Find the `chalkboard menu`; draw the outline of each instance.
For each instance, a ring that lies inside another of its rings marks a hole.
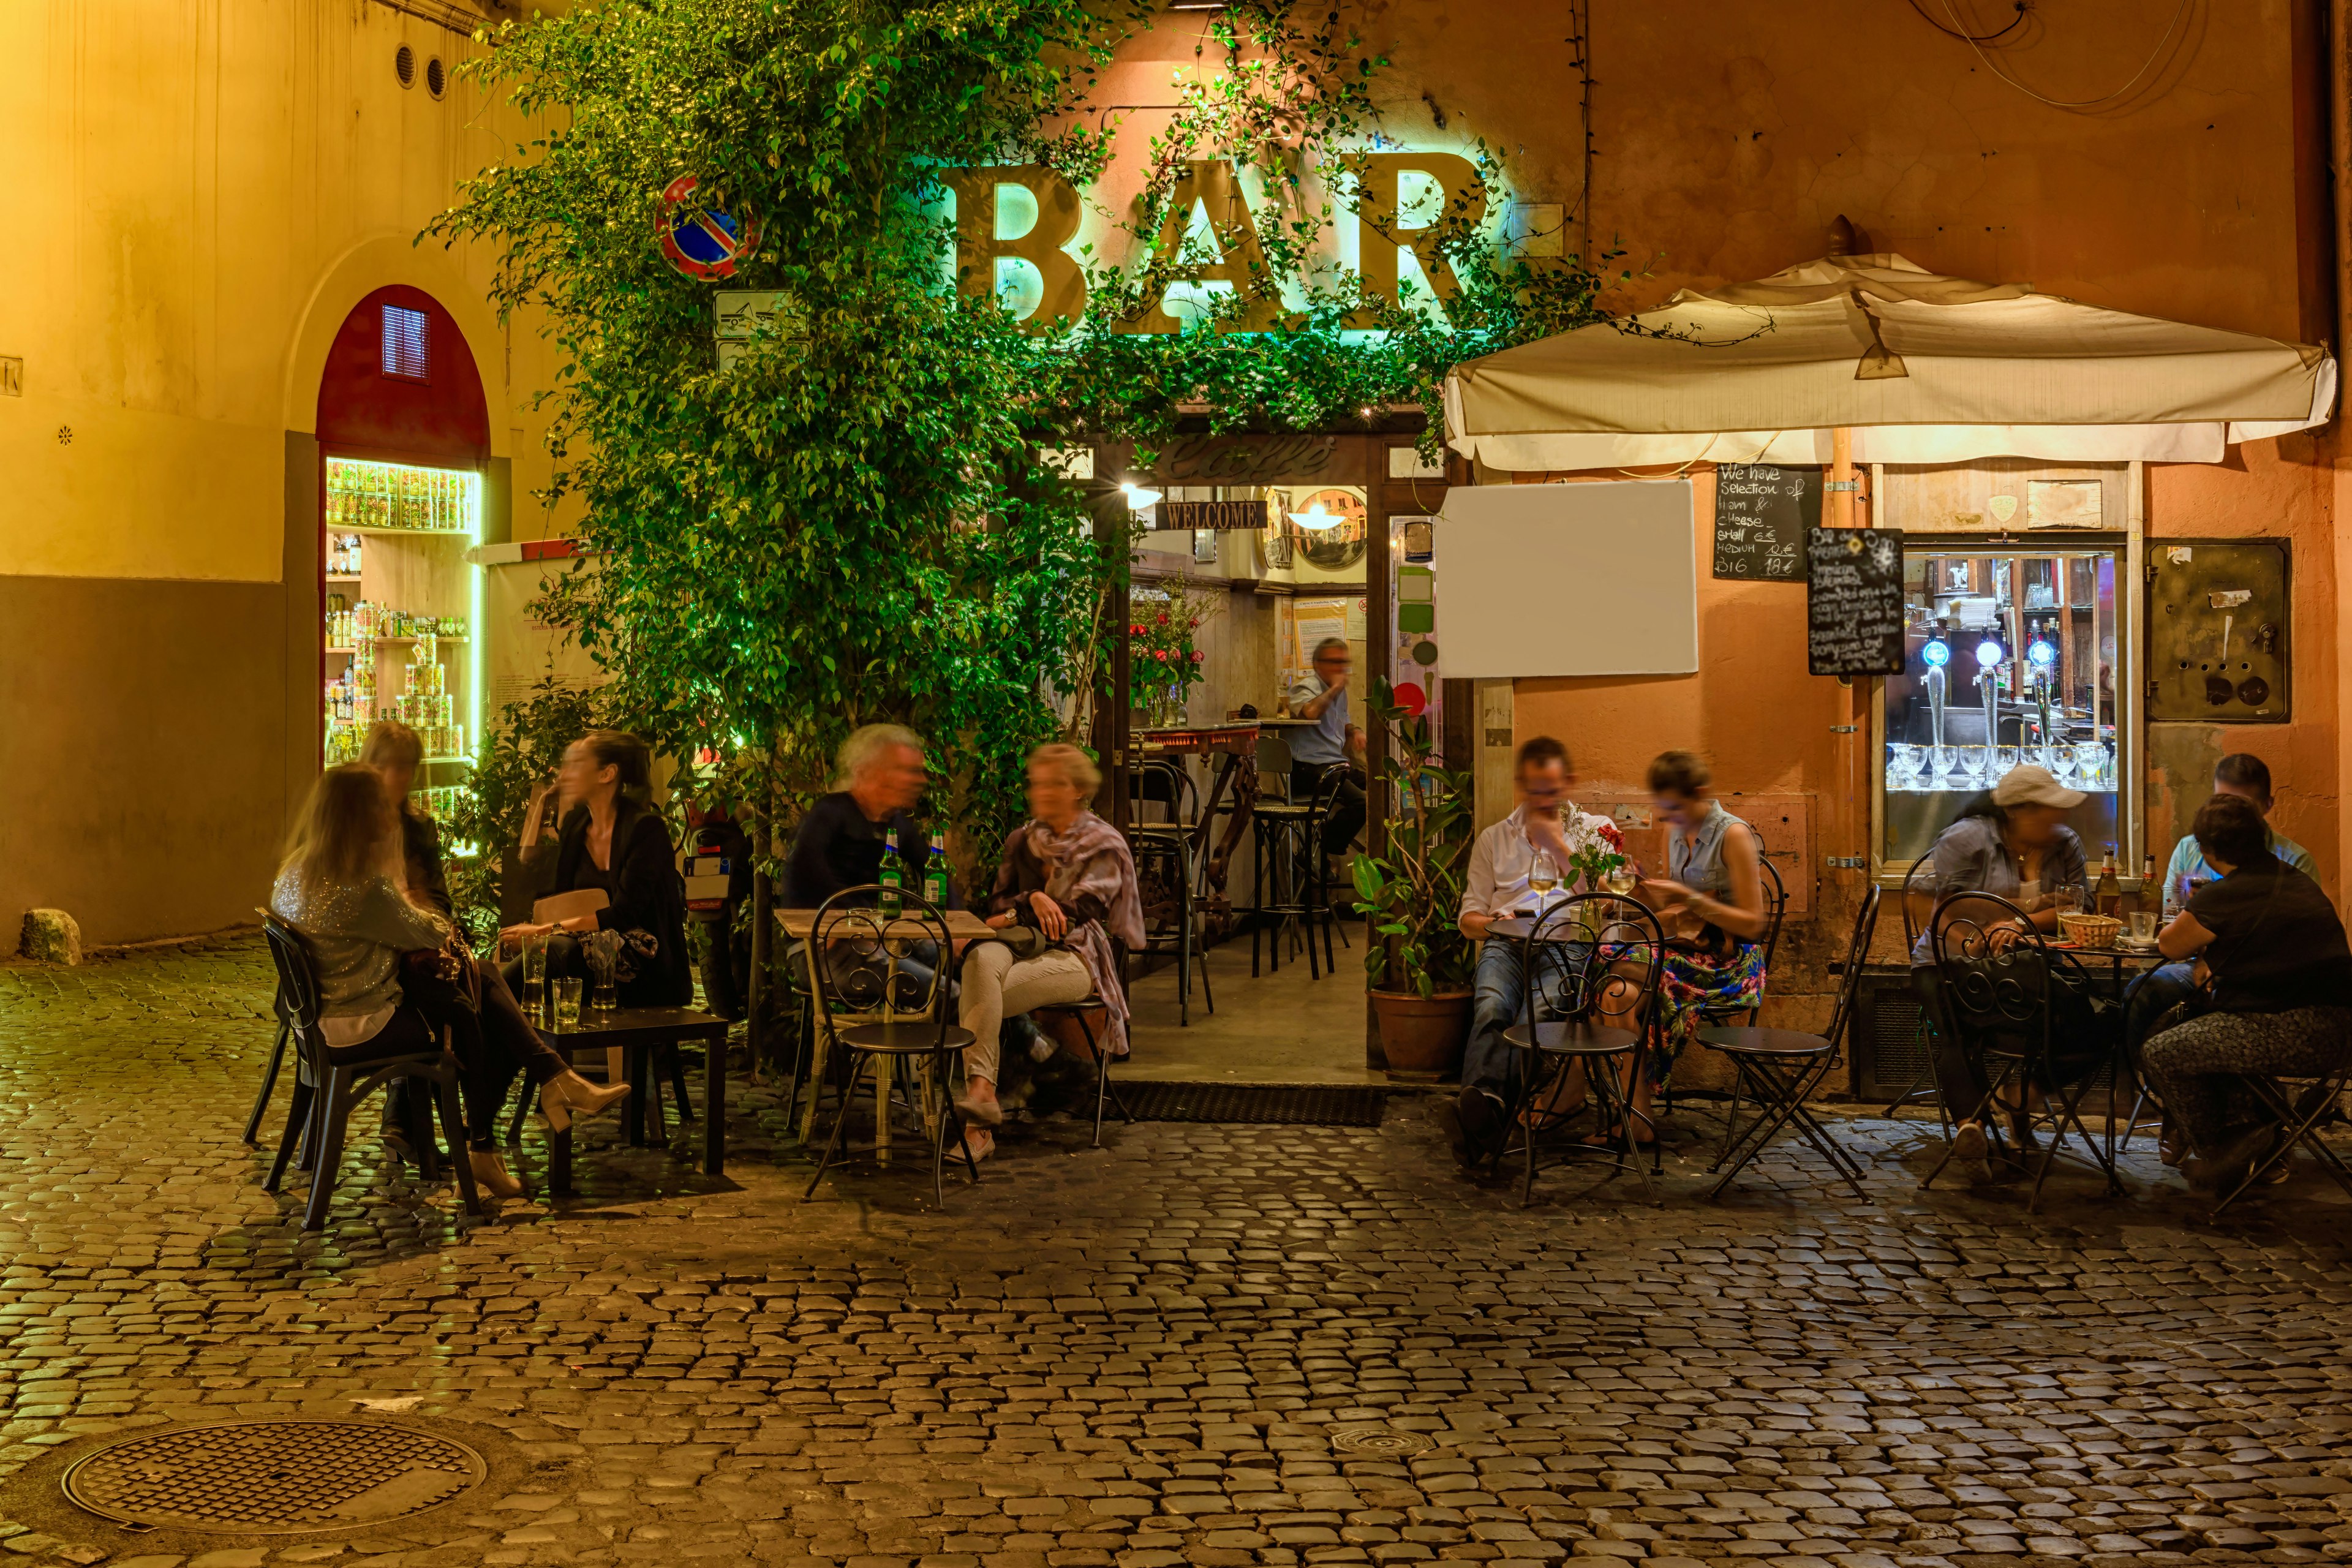
[[[1808,530],[1808,652],[1811,675],[1884,675],[1900,673],[1904,668],[1903,536],[1899,531],[1869,529],[1815,529]]]
[[[1713,574],[1717,579],[1796,581],[1805,580],[1804,539],[1822,516],[1822,469],[1818,467],[1787,468],[1763,465],[1719,464],[1717,468]]]

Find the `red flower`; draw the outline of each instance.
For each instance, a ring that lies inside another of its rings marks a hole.
[[[1157,662],[1167,663],[1170,655],[1163,649],[1155,649],[1152,656]]]
[[[1192,662],[1197,664],[1204,662],[1204,654],[1199,650],[1193,650],[1190,657]]]
[[[1168,613],[1164,611],[1159,614],[1156,618],[1156,624],[1161,626],[1169,625],[1170,617]]]
[[[1131,625],[1129,628],[1129,637],[1139,637],[1145,634],[1145,628],[1140,625]]]

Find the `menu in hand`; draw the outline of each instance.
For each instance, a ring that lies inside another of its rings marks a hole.
[[[1809,531],[1808,590],[1808,670],[1814,675],[1891,675],[1904,669],[1905,616],[1902,576],[1902,533],[1894,530],[1812,528]]]

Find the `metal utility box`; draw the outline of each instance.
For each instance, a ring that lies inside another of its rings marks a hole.
[[[2151,721],[2214,723],[2284,723],[2290,719],[2291,618],[2289,545],[2282,540],[2151,541],[2147,544],[2148,666],[2147,716]]]

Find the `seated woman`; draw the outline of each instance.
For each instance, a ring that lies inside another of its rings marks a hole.
[[[961,967],[958,1022],[977,1037],[966,1053],[968,1092],[957,1106],[973,1125],[965,1135],[975,1160],[992,1151],[992,1127],[1003,1120],[996,1095],[999,1026],[1007,1012],[1024,1013],[1041,1005],[1098,997],[1108,1015],[1097,1047],[1108,1056],[1126,1055],[1128,1008],[1112,940],[1136,950],[1145,938],[1132,854],[1123,836],[1086,807],[1100,783],[1099,772],[1083,752],[1068,744],[1048,743],[1032,753],[1025,774],[1031,820],[1006,838],[987,916],[989,926],[1034,931],[1033,955],[1020,957],[1007,942],[973,942]]]
[[[686,941],[684,889],[666,825],[651,806],[651,756],[642,740],[622,731],[598,730],[567,747],[556,780],[565,806],[550,895],[595,889],[607,895],[604,908],[553,922],[516,924],[503,930],[502,938],[549,936],[548,975],[585,977],[588,968],[577,937],[596,931],[617,931],[622,938],[615,971],[615,997],[622,1006],[685,1006],[692,1001],[692,965]],[[518,964],[509,964],[510,984],[519,975]]]
[[[1769,918],[1763,894],[1759,844],[1754,831],[1711,795],[1711,770],[1693,752],[1675,751],[1661,754],[1649,767],[1647,780],[1657,811],[1667,826],[1668,877],[1643,882],[1643,900],[1659,909],[1668,945],[1655,998],[1664,1044],[1634,1089],[1635,1109],[1646,1115],[1652,1095],[1696,1033],[1706,1011],[1751,1008],[1761,997],[1766,979],[1762,941]]]
[[[2079,837],[2063,820],[2086,796],[2063,787],[2044,768],[2025,763],[2009,770],[1990,792],[1970,802],[1936,840],[1930,851],[1936,896],[1978,891],[1997,896],[2023,910],[2032,927],[2045,933],[2058,931],[2061,894],[2071,890],[2078,903],[2087,897],[2086,859]],[[1983,1159],[1990,1144],[1976,1114],[1991,1084],[1983,1064],[1962,1042],[1945,1011],[1930,933],[1924,930],[1912,957],[1914,984],[1933,1025],[1931,1052],[1938,1089],[1955,1123],[1953,1153],[1962,1159]],[[2088,995],[2059,974],[2061,1022],[2053,1033],[2066,1053],[2057,1063],[2059,1081],[2071,1084],[2102,1060],[2105,1028]],[[1996,907],[1961,900],[1946,906],[1945,921],[1984,920]],[[2029,1118],[2021,1103],[2009,1105],[2013,1133],[2021,1147],[2032,1146]],[[2046,1082],[2031,1086],[2036,1094],[2056,1086]]]
[[[563,1128],[571,1113],[593,1114],[625,1095],[627,1085],[600,1089],[582,1079],[531,1029],[504,977],[492,963],[476,958],[460,940],[452,940],[442,950],[448,962],[409,977],[409,996],[435,1025],[450,1026],[454,1049],[463,1064],[470,1163],[477,1180],[496,1197],[517,1197],[524,1189],[504,1166],[497,1143],[497,1121],[516,1072],[524,1071],[538,1087],[551,1126]],[[423,752],[421,741],[406,724],[383,720],[371,727],[360,760],[378,774],[398,825],[399,845],[394,858],[404,895],[411,902],[455,924],[436,825],[414,806],[410,792]]]
[[[2169,961],[2199,956],[2210,984],[2209,1011],[2148,1038],[2141,1049],[2141,1072],[2165,1110],[2168,1135],[2186,1137],[2191,1184],[2209,1190],[2233,1188],[2254,1162],[2271,1152],[2281,1129],[2244,1078],[2252,1074],[2319,1078],[2338,1068],[2352,1047],[2352,960],[2344,926],[2318,884],[2272,853],[2260,807],[2234,795],[2217,795],[2200,808],[2193,825],[2199,850],[2220,879],[2200,886],[2159,936],[2159,949]]]

